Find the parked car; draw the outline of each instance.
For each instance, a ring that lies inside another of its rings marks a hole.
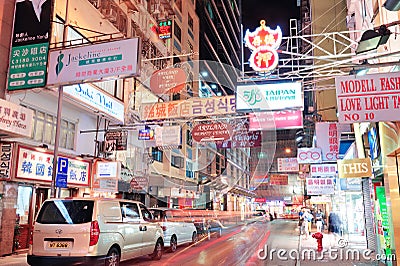
[[[167,208],[150,208],[149,210],[151,211],[154,217],[155,221],[159,221],[160,224],[163,230],[164,235],[165,247],[168,248],[172,252],[176,252],[177,246],[188,243],[193,243],[197,242],[197,231],[194,223],[190,221],[190,217],[187,216],[183,211],[179,209]]]
[[[48,199],[42,205],[36,219],[27,258],[27,262],[31,265],[85,264],[92,265],[99,263],[103,265],[118,265],[122,261],[145,255],[149,255],[156,260],[161,258],[164,246],[163,232],[160,225],[152,221],[153,217],[149,210],[140,202],[120,199],[92,198],[70,198],[66,199]]]
[[[220,221],[216,219],[211,219],[207,221],[207,235],[208,239],[211,239],[212,235],[213,236],[219,237],[218,238],[222,236],[222,231],[224,227]]]

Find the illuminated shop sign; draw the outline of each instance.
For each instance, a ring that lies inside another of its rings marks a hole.
[[[170,39],[172,35],[172,22],[171,20],[167,20],[165,21],[160,21],[158,25],[158,35],[160,39]]]
[[[246,31],[245,38],[245,43],[248,48],[252,51],[249,61],[251,67],[256,71],[264,72],[274,70],[278,64],[278,55],[276,50],[279,46],[282,40],[282,32],[279,26],[274,30],[271,29],[264,24],[266,24],[265,20],[261,20],[260,23],[261,26],[257,28],[254,32]]]

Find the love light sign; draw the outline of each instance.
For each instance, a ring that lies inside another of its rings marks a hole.
[[[245,44],[252,52],[249,60],[250,66],[256,71],[264,72],[274,70],[278,64],[278,55],[276,50],[281,43],[282,39],[282,32],[279,26],[274,30],[271,29],[264,24],[266,24],[265,20],[260,20],[260,26],[254,32],[246,31],[245,38]]]

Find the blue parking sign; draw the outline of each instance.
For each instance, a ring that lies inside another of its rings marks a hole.
[[[68,167],[68,159],[66,158],[58,157],[57,166],[56,185],[56,187],[65,188],[67,187],[67,183]]]

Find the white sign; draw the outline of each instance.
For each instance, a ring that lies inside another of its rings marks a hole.
[[[315,133],[317,137],[316,140],[316,146],[321,148],[322,154],[322,161],[327,162],[336,162],[339,157],[339,147],[340,137],[341,133],[346,131],[350,132],[350,125],[346,124],[341,124],[334,122],[318,122],[315,126]]]
[[[254,111],[277,110],[281,110],[291,108],[297,108],[304,109],[304,104],[302,92],[302,86],[300,82],[292,82],[290,83],[285,83],[263,84],[259,85],[255,84],[247,85],[239,85],[236,89],[236,111],[246,111],[250,110]]]
[[[52,180],[53,154],[42,152],[36,151],[32,149],[25,148],[19,147],[18,150],[16,176],[16,178],[30,179],[49,182]],[[90,168],[89,162],[68,158],[68,163],[67,184],[70,185],[71,184],[85,186],[89,186]]]
[[[303,164],[320,163],[322,162],[322,158],[321,149],[319,148],[298,148],[297,156],[297,160],[299,164]]]
[[[306,178],[306,183],[307,195],[325,195],[334,194],[335,183],[334,182],[334,178]]]
[[[299,167],[298,163],[297,158],[277,158],[278,168],[278,172],[297,172],[299,171]]]
[[[336,92],[337,93],[338,119],[340,123],[370,122],[389,121],[397,121],[400,115],[400,72],[383,73],[360,76],[353,75],[340,77],[335,78]]]
[[[156,146],[166,146],[175,145],[173,146],[181,145],[181,130],[180,126],[165,126],[163,127],[157,127],[155,128],[155,132]]]
[[[120,162],[98,162],[97,165],[97,178],[109,178],[113,177],[115,178],[120,176]]]
[[[310,165],[310,175],[313,176],[336,176],[338,172],[337,168],[337,164],[312,164],[314,165]]]
[[[76,84],[78,85],[66,86],[64,88],[64,93],[69,96],[82,103],[94,108],[99,111],[119,121],[124,122],[124,104],[120,101],[97,88],[91,85],[87,84]]]
[[[74,48],[50,51],[49,59],[48,76],[47,85],[57,85],[64,84],[81,83],[93,80],[97,81],[104,78],[113,77],[127,77],[139,75],[139,65],[141,52],[140,47],[140,38],[127,39],[98,44],[88,45]]]
[[[26,137],[31,137],[32,129],[33,111],[29,109],[24,107],[2,99],[0,99],[0,132],[2,131],[16,135]]]

